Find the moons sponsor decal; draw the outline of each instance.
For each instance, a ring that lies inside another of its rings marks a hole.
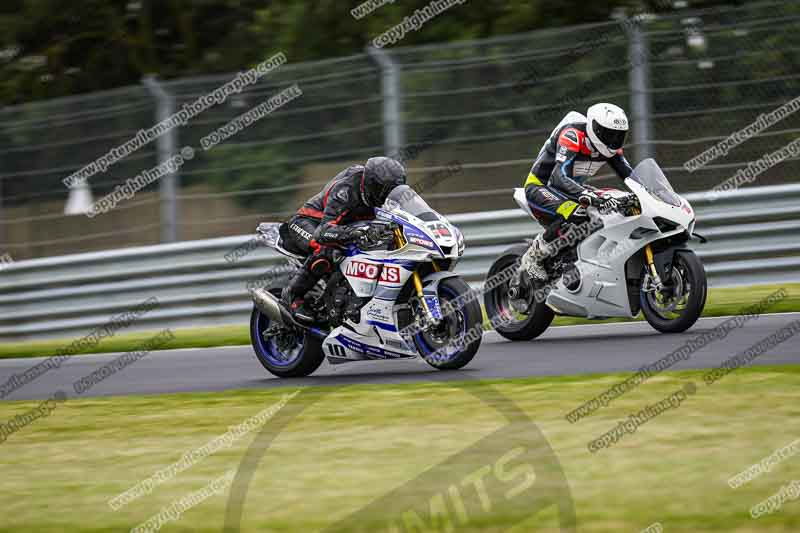
[[[354,277],[369,280],[374,280],[379,278],[381,282],[396,283],[400,282],[401,278],[400,267],[389,265],[384,265],[382,269],[380,265],[358,261],[351,261],[347,266],[345,270],[345,275],[349,277]]]

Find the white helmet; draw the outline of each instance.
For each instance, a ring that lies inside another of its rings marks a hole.
[[[606,157],[612,157],[624,144],[629,127],[628,119],[623,109],[615,105],[607,103],[599,103],[590,107],[587,112],[587,131],[591,142],[600,153]]]

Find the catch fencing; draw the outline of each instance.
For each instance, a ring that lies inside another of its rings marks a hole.
[[[252,307],[246,287],[274,271],[286,277],[285,260],[267,248],[248,246],[254,235],[240,236],[16,262],[5,268],[0,277],[0,341],[75,337],[102,325],[114,314],[122,312],[151,297],[158,298],[159,307],[141,317],[130,329],[137,330],[247,324]],[[796,237],[800,228],[800,184],[752,188],[722,195],[712,203],[704,192],[687,195],[697,213],[698,231],[709,239],[709,243],[693,245],[705,265],[712,287],[771,282],[800,281],[800,243]],[[466,254],[456,270],[474,285],[480,285],[496,257],[511,244],[533,237],[541,228],[519,209],[453,215],[450,219],[464,231],[467,245]]]
[[[89,179],[85,191],[68,190],[61,180],[162,119],[165,114],[219,88],[236,77],[235,73],[170,81],[146,80],[142,86],[0,109],[0,253],[23,259],[240,235],[253,229],[259,221],[283,219],[341,168],[382,152],[406,154],[412,182],[424,181],[433,207],[450,214],[512,208],[508,190],[522,182],[545,137],[565,113],[604,99],[625,106],[631,116],[632,134],[626,150],[634,163],[646,155],[655,156],[681,194],[711,189],[766,153],[774,151],[800,136],[800,113],[792,113],[692,173],[683,164],[715,144],[800,95],[800,5],[796,2],[761,2],[689,12],[684,10],[482,40],[412,47],[395,46],[338,59],[300,63],[288,57],[288,63],[103,172]],[[197,157],[102,216],[65,215],[65,205],[102,197],[140,172],[150,169],[187,145],[197,149]],[[303,95],[209,152],[199,150],[200,138],[294,83]],[[793,156],[760,175],[748,187],[790,184],[800,175],[799,159]],[[432,180],[431,173],[458,165],[459,172]],[[603,175],[591,182],[602,187],[613,184],[613,176]],[[281,51],[267,50],[264,60]]]

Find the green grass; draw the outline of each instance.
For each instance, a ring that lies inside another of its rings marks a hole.
[[[762,299],[771,293],[782,287],[788,291],[788,297],[770,308],[769,312],[789,312],[800,311],[800,283],[791,284],[717,289],[711,289],[703,316],[708,317],[734,315],[741,312],[743,308]],[[245,345],[249,344],[249,325],[243,324],[239,326],[230,326],[206,328],[182,329],[174,331],[175,338],[163,345],[158,349],[197,348]],[[59,354],[73,339],[0,344],[0,358],[46,357]],[[143,333],[124,334],[102,340],[99,344],[81,353],[83,354],[133,351],[139,349],[142,343],[154,334],[154,332],[141,332]],[[557,317],[553,324],[555,326],[594,323],[624,322],[626,319],[612,319],[601,321],[591,321],[584,319],[568,317]]]
[[[748,516],[749,508],[800,476],[800,456],[786,459],[770,472],[733,491],[725,480],[800,436],[799,366],[743,368],[708,388],[697,371],[670,372],[654,378],[586,419],[570,425],[563,417],[567,412],[616,383],[623,375],[515,379],[490,383],[536,422],[557,456],[572,490],[580,532],[638,532],[656,521],[668,532],[795,532],[800,530],[800,501],[785,502],[781,511],[755,521]],[[497,439],[455,462],[447,459],[508,424],[494,407],[502,404],[497,397],[485,402],[476,398],[488,392],[486,381],[463,384],[426,384],[308,388],[297,395],[267,427],[308,404],[278,435],[255,472],[244,510],[242,531],[312,532],[338,521],[394,489],[406,485],[428,469],[444,463],[437,476],[409,486],[419,508],[427,508],[429,497],[452,486],[465,486],[460,472],[473,472],[507,453],[513,444]],[[252,391],[72,400],[0,443],[0,508],[4,509],[0,531],[123,531],[143,522],[165,506],[237,467],[254,434],[209,457],[115,513],[106,505],[109,499],[297,389],[289,388]],[[609,449],[591,455],[586,443],[609,430],[628,415],[668,396],[692,379],[699,389],[678,408],[661,414]],[[471,521],[456,531],[506,531],[528,512],[530,502],[518,504],[503,495],[522,478],[506,485],[486,484],[491,510],[470,514]],[[165,526],[165,531],[221,531],[228,491],[186,512],[178,522]],[[548,509],[513,530],[557,532],[554,511]],[[367,531],[377,531],[391,518],[382,504],[360,516],[359,524]],[[34,407],[38,402],[2,402],[0,421]],[[534,459],[534,488],[545,489],[549,478]],[[509,423],[525,432],[519,412]]]
[[[800,282],[791,284],[771,285],[710,289],[706,306],[703,315],[705,317],[732,316],[741,313],[744,308],[765,298],[779,289],[784,287],[788,294],[786,298],[772,306],[768,311],[769,313],[796,312],[800,311]],[[552,325],[568,325],[592,323],[609,323],[630,321],[625,319],[611,319],[600,321],[590,321],[585,319],[569,317],[556,317]],[[635,320],[645,320],[641,315]]]

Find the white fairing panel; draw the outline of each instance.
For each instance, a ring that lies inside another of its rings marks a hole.
[[[625,184],[638,196],[642,209],[642,214],[653,218],[660,217],[675,222],[685,229],[689,229],[689,225],[695,219],[695,214],[688,201],[682,198],[682,204],[680,207],[670,205],[655,198],[648,193],[644,187],[634,180],[628,179]]]
[[[398,264],[390,264],[372,260],[363,256],[347,257],[341,264],[340,268],[358,297],[370,297],[376,294],[378,287],[386,289],[400,289],[411,275],[411,271]]]
[[[605,227],[587,237],[578,247],[576,266],[579,272],[580,284],[571,292],[560,279],[547,299],[547,304],[557,312],[569,315],[594,318],[603,317],[633,317],[627,286],[626,264],[631,257],[652,242],[687,231],[693,225],[695,216],[691,206],[682,198],[682,206],[672,206],[650,195],[644,187],[632,180],[626,180],[626,184],[637,196],[642,207],[642,214],[632,217],[624,217],[617,213],[602,216],[593,208],[591,212],[602,219]],[[662,233],[654,220],[657,216],[678,225],[677,229]],[[635,230],[647,230],[637,232],[637,238],[630,237]]]
[[[513,197],[518,206],[531,217],[535,218],[533,213],[528,203],[524,188],[515,188]]]

